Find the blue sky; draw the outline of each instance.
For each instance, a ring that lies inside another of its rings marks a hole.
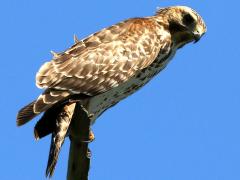
[[[174,180],[240,180],[240,90],[239,31],[239,8],[240,2],[231,0],[207,1],[174,0],[170,1],[158,0],[85,1],[69,0],[34,1],[26,0],[9,0],[0,2],[0,20],[1,58],[0,63],[1,85],[0,92],[1,134],[0,158],[1,180],[10,180],[17,179],[30,180],[34,179],[38,180],[45,179],[44,175],[49,150],[50,136],[36,142],[33,137],[33,129],[36,119],[20,129],[15,126],[16,113],[23,106],[37,97],[41,92],[35,85],[35,74],[43,62],[51,59],[50,50],[61,51],[72,45],[73,41],[73,34],[77,34],[80,39],[105,27],[127,18],[132,17],[152,15],[157,6],[186,5],[196,9],[203,17],[208,27],[208,31],[198,44],[191,44],[180,50],[168,67],[137,93],[122,102],[102,115],[93,127],[97,139],[90,145],[93,154],[89,180],[147,180],[151,179]],[[62,150],[53,179],[65,179],[68,159],[69,140],[67,140]]]

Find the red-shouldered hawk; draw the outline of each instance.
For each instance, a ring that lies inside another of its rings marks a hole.
[[[141,18],[132,18],[111,26],[91,35],[80,41],[75,38],[75,44],[64,52],[58,53],[53,53],[53,59],[42,66],[36,76],[36,85],[40,88],[45,89],[43,93],[34,101],[19,111],[17,118],[17,125],[21,126],[39,114],[44,112],[43,116],[35,127],[35,138],[40,138],[55,131],[51,149],[55,152],[54,160],[50,160],[46,175],[52,175],[58,154],[69,125],[69,122],[56,122],[56,118],[57,114],[61,113],[62,106],[72,102],[68,100],[79,100],[84,108],[92,115],[92,123],[106,110],[136,91],[144,85],[162,70],[163,70],[179,48],[190,42],[197,42],[203,35],[206,31],[206,26],[203,20],[197,12],[188,7],[182,6],[175,6],[160,9],[152,16]],[[58,130],[54,129],[56,123],[58,124]],[[55,139],[58,134],[59,138]]]

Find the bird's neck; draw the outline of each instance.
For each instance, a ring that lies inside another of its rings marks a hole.
[[[174,44],[177,48],[177,49],[181,48],[185,45],[193,41],[193,40],[192,36],[186,33],[182,32],[176,32],[171,34],[172,36],[172,40]]]

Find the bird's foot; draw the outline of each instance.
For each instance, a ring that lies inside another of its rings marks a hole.
[[[73,138],[79,142],[83,142],[90,143],[95,140],[95,136],[92,130],[89,131],[89,136],[87,137],[85,136],[84,138],[83,135],[80,139],[79,137],[77,138],[78,137]],[[72,140],[72,138],[73,137],[69,136],[70,140]]]
[[[89,137],[85,138],[83,138],[82,142],[85,142],[90,143],[95,140],[95,138],[94,134],[92,130],[90,130],[89,135]]]

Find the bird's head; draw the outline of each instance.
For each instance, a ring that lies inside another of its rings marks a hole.
[[[185,6],[173,6],[175,7],[170,7],[159,9],[156,14],[157,16],[167,20],[168,26],[174,42],[179,47],[181,47],[187,43],[194,41],[194,42],[198,42],[200,39],[205,33],[207,29],[205,24],[202,18],[197,12],[190,8]]]

